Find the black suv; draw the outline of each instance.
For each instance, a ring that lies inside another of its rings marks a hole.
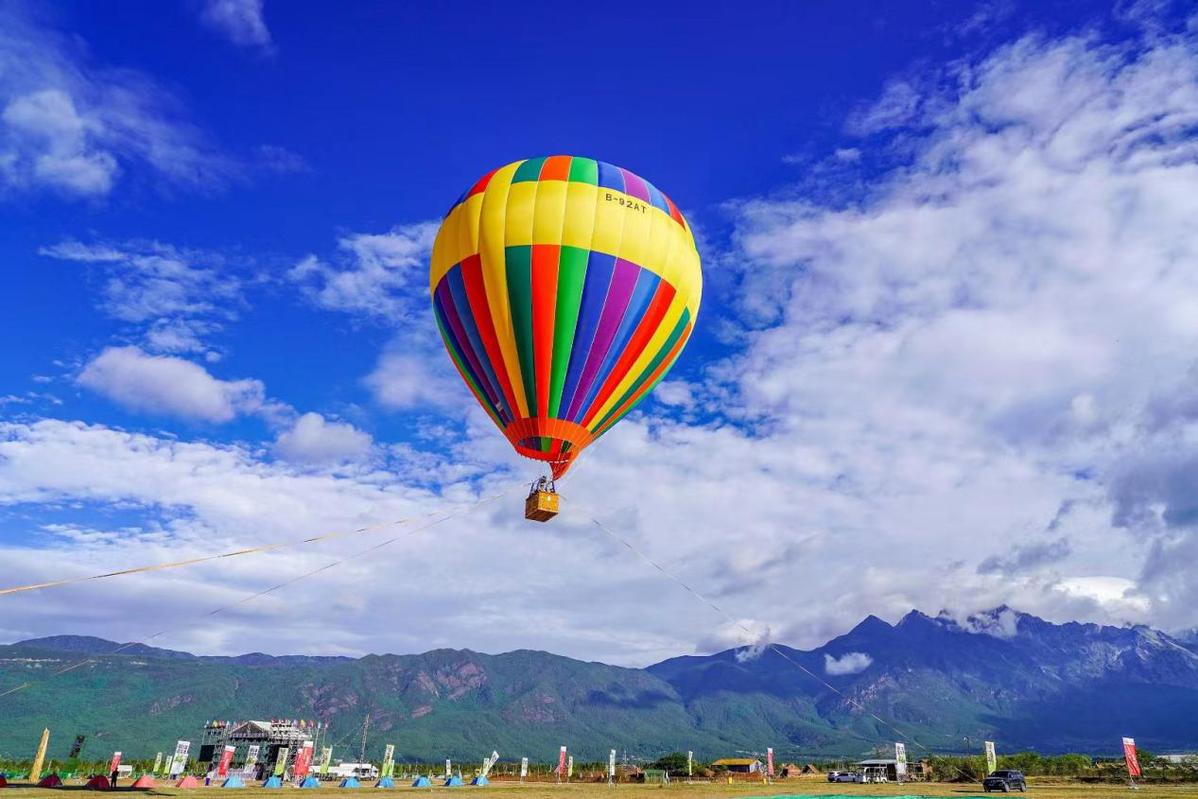
[[[985,792],[997,791],[1006,792],[1013,790],[1026,791],[1026,781],[1021,771],[1015,770],[997,770],[983,779],[983,788]]]

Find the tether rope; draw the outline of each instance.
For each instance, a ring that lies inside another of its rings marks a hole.
[[[152,641],[168,632],[177,631],[190,623],[209,618],[246,603],[375,551],[467,512],[499,499],[511,492],[511,487],[498,493],[463,506],[436,519],[379,543],[328,563],[297,576],[245,596],[231,603],[192,617],[189,622],[173,625],[141,640],[126,642],[113,650],[101,654],[105,656],[117,654],[130,647]],[[94,662],[97,657],[89,657],[50,673],[42,681],[23,683],[0,693],[0,699],[57,676],[64,674]],[[290,543],[304,543],[352,533],[342,533],[320,536]],[[409,520],[401,520],[359,530],[383,529]],[[135,570],[126,570],[115,574],[130,573]],[[212,559],[225,556],[217,555],[206,559]],[[424,516],[435,515],[435,511]],[[283,545],[272,545],[275,549]],[[254,552],[262,548],[254,548]]]

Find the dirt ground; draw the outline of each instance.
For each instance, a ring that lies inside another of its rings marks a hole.
[[[771,785],[750,782],[726,783],[694,783],[676,782],[667,786],[631,784],[609,787],[604,784],[576,783],[572,784],[496,782],[485,788],[411,788],[405,784],[394,789],[358,788],[353,793],[380,796],[387,793],[430,794],[447,799],[449,794],[498,793],[513,799],[598,799],[616,796],[622,799],[662,799],[666,797],[707,799],[793,796],[900,797],[985,797],[979,786],[948,783],[921,783],[868,785],[830,784],[821,776],[777,781]],[[1198,797],[1198,785],[1154,786],[1146,785],[1133,792],[1125,785],[1100,785],[1032,778],[1026,796],[1038,799],[1101,799],[1105,797],[1133,797],[1137,799],[1179,799],[1183,797]],[[0,799],[48,799],[53,794],[84,792],[80,786],[69,785],[61,789],[40,789],[12,783],[9,788],[0,790]],[[213,799],[222,789],[215,787],[186,790],[163,787],[136,793],[167,796],[184,795]],[[309,790],[297,795],[294,789],[285,789],[290,795],[310,799],[345,799],[346,789],[335,788],[331,787]],[[253,787],[237,790],[238,799],[278,799],[279,791]],[[117,791],[133,793],[123,786]]]

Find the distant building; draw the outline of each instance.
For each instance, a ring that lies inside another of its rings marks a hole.
[[[216,764],[226,744],[236,747],[233,763],[243,763],[250,745],[259,745],[258,763],[259,772],[274,765],[281,748],[288,748],[288,767],[292,764],[304,741],[315,739],[325,730],[315,721],[284,719],[233,721],[210,721],[205,726],[197,762]]]
[[[723,758],[715,761],[711,764],[714,768],[721,769],[734,773],[758,773],[762,771],[764,767],[760,760],[753,758]]]
[[[887,780],[894,781],[898,780],[897,771],[897,760],[892,759],[870,759],[859,761],[855,764],[860,771],[869,768],[878,769],[884,769]],[[907,777],[911,779],[929,779],[931,775],[930,764],[925,760],[908,763]]]

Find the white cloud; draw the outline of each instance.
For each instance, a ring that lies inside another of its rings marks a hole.
[[[319,414],[310,412],[299,416],[291,428],[280,433],[276,440],[275,448],[279,455],[288,460],[299,463],[322,464],[361,460],[369,455],[372,445],[371,436],[346,423],[328,421]]]
[[[216,422],[227,422],[239,414],[259,410],[264,404],[264,386],[257,380],[220,381],[196,363],[174,357],[149,355],[135,347],[110,347],[85,366],[77,378],[78,384],[101,394],[131,410]]]
[[[311,300],[320,307],[377,318],[388,324],[399,324],[415,314],[427,314],[427,273],[428,261],[438,224],[431,221],[397,227],[385,234],[356,233],[341,238],[337,244],[341,253],[332,266],[311,254],[302,260],[289,272],[292,279],[299,283]]]
[[[54,245],[40,248],[39,255],[86,264],[101,276],[99,307],[113,318],[134,325],[150,350],[166,353],[198,353],[207,349],[203,338],[220,331],[223,322],[235,319],[237,309],[243,305],[242,282],[230,269],[223,258],[211,253],[183,249],[155,241],[133,241],[116,244],[100,242],[89,244],[69,239]]]
[[[862,672],[872,664],[872,658],[868,654],[860,652],[849,652],[837,658],[825,653],[825,672],[829,675],[838,676],[856,674]]]
[[[240,46],[255,47],[270,50],[272,46],[272,38],[263,18],[263,0],[205,0],[201,13],[201,20],[209,27],[227,37],[231,42]]]
[[[35,25],[23,12],[20,3],[9,3],[0,13],[0,187],[12,191],[47,189],[69,197],[92,198],[106,197],[133,166],[151,172],[159,185],[205,187],[220,183],[236,171],[231,161],[218,153],[180,112],[177,100],[147,77],[132,70],[108,68],[94,64],[78,40]]]
[[[451,366],[447,368],[448,355],[425,348],[414,349],[396,340],[382,353],[374,370],[364,379],[364,383],[381,406],[395,410],[414,409],[425,407],[445,409],[460,406],[471,398],[468,389],[461,385]]]

